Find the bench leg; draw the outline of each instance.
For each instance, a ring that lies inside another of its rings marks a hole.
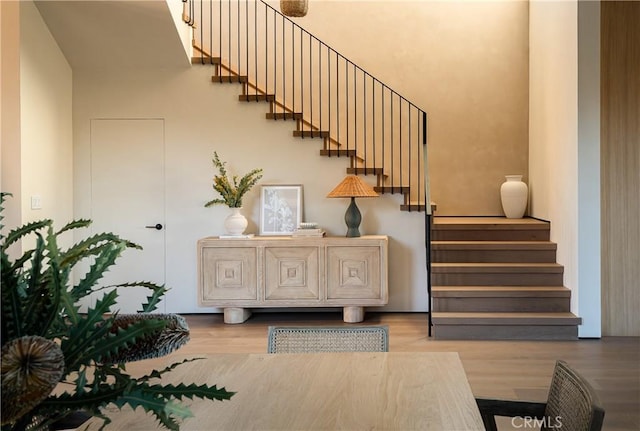
[[[231,307],[233,308],[224,308],[224,323],[229,324],[239,324],[245,322],[251,315],[251,310],[244,308]]]
[[[364,307],[348,306],[343,308],[343,321],[347,323],[358,323],[364,321]]]

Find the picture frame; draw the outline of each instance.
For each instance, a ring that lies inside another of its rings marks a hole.
[[[262,185],[261,189],[260,208],[260,235],[292,235],[299,226],[302,220],[303,206],[303,189],[302,185]]]

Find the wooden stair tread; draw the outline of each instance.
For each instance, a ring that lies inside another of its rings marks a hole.
[[[470,263],[434,263],[431,264],[432,272],[439,273],[458,273],[462,272],[473,273],[483,272],[488,273],[517,273],[521,272],[526,273],[530,272],[547,273],[562,273],[564,269],[563,265],[555,263],[478,263],[474,262]]]
[[[293,137],[310,138],[329,138],[329,131],[313,130],[297,130],[293,131]]]
[[[267,102],[271,102],[275,101],[275,95],[273,94],[244,94],[238,96],[238,100],[242,102],[260,102],[264,101]]]
[[[403,211],[414,211],[423,212],[427,209],[425,204],[401,204],[400,206],[400,210]]]
[[[457,241],[435,240],[431,242],[431,250],[474,250],[478,249],[489,250],[557,250],[557,244],[550,241],[521,241],[517,240],[511,241],[485,241],[481,240],[471,241]]]
[[[384,194],[385,193],[398,193],[407,194],[411,191],[409,186],[375,186],[374,189],[376,192]]]
[[[434,324],[461,325],[471,324],[488,325],[576,325],[581,324],[581,318],[569,312],[432,312],[432,320]]]
[[[302,118],[302,113],[298,112],[280,112],[278,113],[266,113],[265,115],[266,119],[279,120],[301,120]]]
[[[221,60],[220,57],[211,57],[204,55],[206,56],[192,56],[191,59],[191,63],[195,65],[197,64],[210,65],[217,65],[221,64]]]
[[[511,229],[515,230],[524,228],[529,229],[539,229],[544,230],[550,228],[550,224],[547,222],[531,218],[513,219],[509,219],[505,217],[449,217],[433,216],[433,230],[475,230],[479,229],[488,230],[507,230]]]
[[[509,297],[571,297],[571,290],[563,286],[432,286],[432,297],[496,297],[500,298]]]
[[[384,173],[384,169],[382,168],[371,167],[367,168],[361,167],[357,167],[351,168],[351,167],[346,169],[347,174],[360,175],[382,175],[386,177]]]
[[[327,149],[323,149],[319,151],[321,156],[334,157],[357,157],[356,150],[343,150]]]
[[[230,75],[213,75],[211,78],[212,82],[217,83],[240,83],[244,84],[248,82],[248,77],[246,76]]]

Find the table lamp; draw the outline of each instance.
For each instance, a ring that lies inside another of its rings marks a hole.
[[[345,221],[348,228],[346,237],[360,237],[359,227],[362,218],[359,210],[355,202],[355,197],[377,197],[378,195],[371,186],[364,182],[357,175],[349,175],[326,196],[329,198],[351,198],[351,202],[345,214]]]

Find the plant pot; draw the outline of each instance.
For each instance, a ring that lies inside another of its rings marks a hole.
[[[224,224],[227,234],[231,236],[241,236],[244,232],[247,227],[248,222],[245,216],[241,212],[241,208],[236,208],[230,207],[231,213],[225,220]]]
[[[505,175],[506,181],[501,185],[500,192],[503,210],[507,218],[517,219],[518,218],[522,218],[526,210],[528,198],[528,188],[526,184],[521,181],[523,175]]]

